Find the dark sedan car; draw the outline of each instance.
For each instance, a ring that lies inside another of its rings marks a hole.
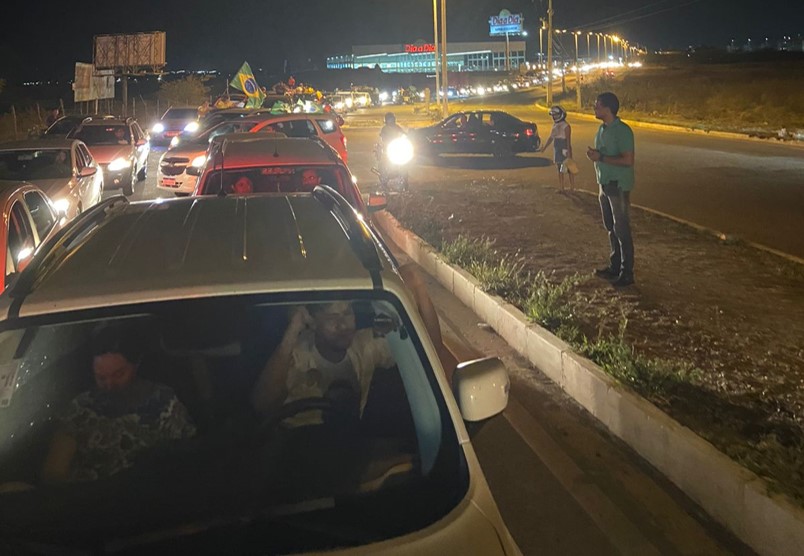
[[[492,154],[496,156],[508,156],[523,152],[536,152],[541,145],[536,124],[523,121],[507,113],[499,111],[472,111],[457,113],[432,126],[411,130],[410,135],[418,152],[425,155],[456,154]]]
[[[198,119],[198,109],[193,107],[170,107],[163,115],[160,120],[152,126],[150,135],[152,144],[159,145],[168,145],[173,137],[177,136],[183,131],[196,131],[200,126]]]

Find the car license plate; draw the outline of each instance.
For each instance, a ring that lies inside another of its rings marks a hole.
[[[167,131],[163,134],[168,137],[178,136],[180,133],[180,131]]]
[[[176,187],[176,179],[174,178],[163,178],[162,183],[163,186],[172,187]]]

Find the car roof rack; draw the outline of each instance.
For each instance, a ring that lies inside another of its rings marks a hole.
[[[47,250],[40,250],[34,257],[31,262],[7,290],[9,297],[15,300],[10,311],[10,315],[17,316],[22,301],[48,273],[52,269],[70,253],[73,247],[72,242],[100,223],[109,216],[111,212],[129,204],[128,199],[122,195],[117,195],[100,202],[76,217],[69,225],[58,232],[48,246]]]
[[[312,196],[327,208],[336,219],[347,238],[354,253],[360,260],[363,266],[370,274],[375,289],[382,289],[382,280],[380,274],[383,267],[376,247],[374,235],[362,218],[346,199],[335,190],[327,185],[318,185],[313,189]]]

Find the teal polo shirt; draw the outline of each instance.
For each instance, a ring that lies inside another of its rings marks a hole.
[[[634,137],[632,129],[618,117],[610,124],[601,124],[595,138],[595,148],[605,156],[617,156],[624,152],[634,152]],[[623,191],[629,191],[634,188],[634,166],[628,167],[617,166],[605,163],[595,162],[596,179],[599,184],[606,184],[612,181],[617,181],[619,188]]]

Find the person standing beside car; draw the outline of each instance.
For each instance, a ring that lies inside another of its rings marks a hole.
[[[610,279],[615,287],[624,287],[634,283],[634,250],[630,222],[630,194],[634,186],[634,137],[632,129],[618,117],[619,101],[615,93],[605,92],[598,96],[594,106],[595,116],[602,121],[595,138],[595,147],[587,149],[587,157],[594,162],[597,181],[600,187],[599,198],[604,226],[608,232],[611,248],[609,266],[596,270],[596,275],[603,278]]]

